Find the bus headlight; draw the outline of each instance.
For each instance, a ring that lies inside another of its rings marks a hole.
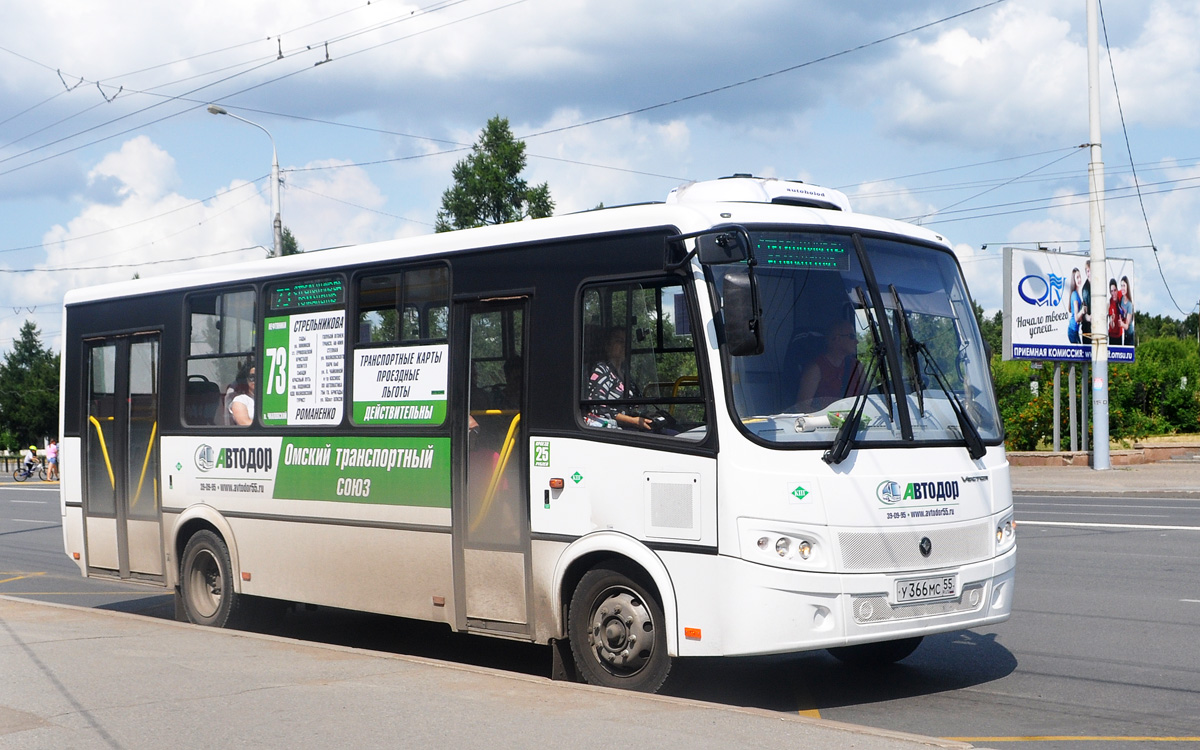
[[[823,551],[827,548],[823,541],[824,537],[817,529],[787,522],[743,518],[738,520],[745,559],[778,567],[808,570],[825,570],[830,563]]]
[[[775,554],[784,559],[800,559],[805,560],[812,557],[812,542],[805,539],[792,539],[791,536],[780,536],[780,538],[775,540]]]
[[[1015,536],[1016,526],[1012,515],[1007,515],[997,525],[995,531],[996,547],[997,553],[1001,553],[1012,547],[1015,542]]]

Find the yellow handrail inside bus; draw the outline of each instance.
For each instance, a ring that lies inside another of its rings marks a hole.
[[[517,429],[521,416],[519,412],[513,417],[500,452],[499,458],[496,462],[486,491],[479,509],[472,520],[470,526],[470,531],[475,531],[486,516],[489,509],[494,500],[502,476],[511,457],[515,443]]]
[[[98,420],[93,416],[89,415],[88,419],[95,427],[98,436],[99,442],[105,462],[111,486],[115,491],[115,478],[109,455],[107,449],[101,426]],[[109,421],[113,420],[110,416]]]
[[[130,505],[131,510],[137,505],[145,478],[151,453],[153,448],[157,427],[156,420],[152,425],[152,431],[147,446],[146,454],[139,479],[137,490]]]
[[[684,375],[677,378],[673,384],[672,393],[672,398],[677,397],[681,388],[686,387],[699,386],[699,376]],[[674,417],[676,404],[669,405],[669,413]]]

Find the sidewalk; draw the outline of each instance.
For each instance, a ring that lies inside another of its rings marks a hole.
[[[603,689],[487,669],[229,630],[219,630],[128,614],[0,597],[0,748],[208,748],[238,746],[272,748],[337,747],[484,747],[493,750],[539,747],[608,750],[614,747],[714,749],[790,747],[871,750],[909,750],[971,747],[965,744],[774,712]]]

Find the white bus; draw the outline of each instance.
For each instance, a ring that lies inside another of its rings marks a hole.
[[[904,658],[929,634],[988,625],[1009,618],[1014,590],[1015,545],[1009,472],[988,363],[960,268],[945,239],[924,229],[852,212],[844,194],[812,185],[741,176],[681,186],[659,203],[336,249],[72,291],[65,299],[62,391],[64,547],[85,576],[130,580],[174,590],[181,618],[222,627],[248,605],[277,599],[443,622],[456,630],[553,645],[558,670],[574,667],[587,682],[652,691],[662,685],[674,657],[785,653],[826,648],[846,661],[892,661]]]

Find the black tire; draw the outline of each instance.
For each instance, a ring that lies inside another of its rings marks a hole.
[[[19,482],[23,482],[27,479],[29,475],[25,473],[22,468],[17,468],[13,473],[13,477],[14,481]]]
[[[181,560],[180,575],[180,586],[183,609],[189,622],[214,627],[224,627],[231,623],[239,607],[239,595],[235,592],[231,561],[227,545],[219,535],[209,530],[202,530],[195,533],[188,541]]]
[[[40,467],[38,471],[38,476],[39,480],[43,481],[47,481],[47,472],[45,467]]]
[[[640,571],[619,562],[610,562],[591,570],[582,577],[573,594],[568,613],[568,638],[579,675],[589,684],[653,693],[662,685],[670,669],[671,659],[668,653],[663,609]]]
[[[876,667],[896,663],[906,658],[914,652],[922,642],[923,636],[902,639],[832,648],[828,649],[829,653],[844,663],[858,667]]]

